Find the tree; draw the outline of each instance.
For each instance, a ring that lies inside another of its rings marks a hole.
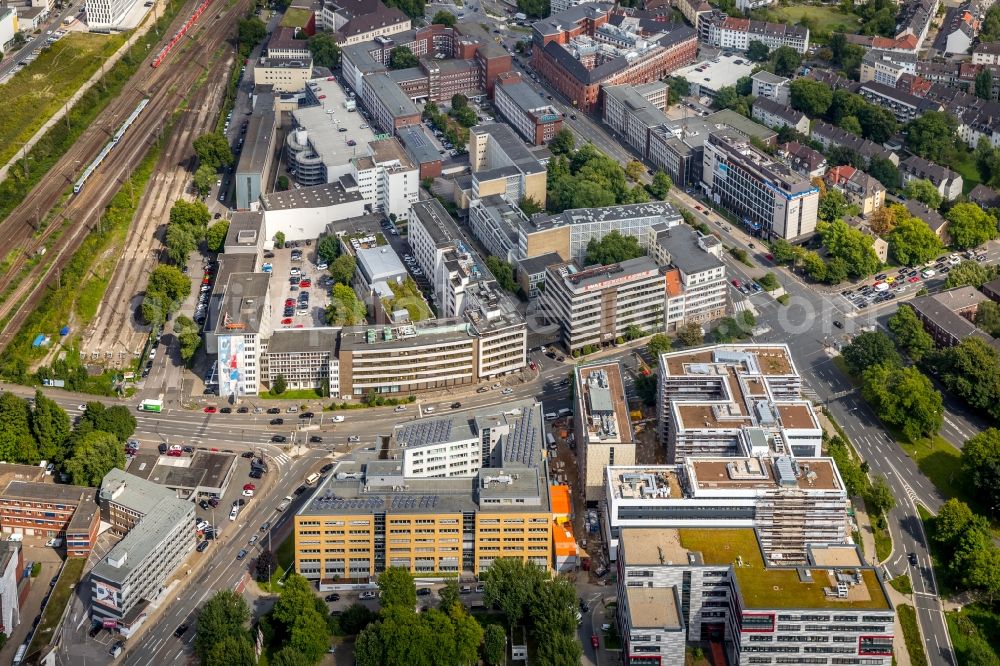
[[[483,601],[487,607],[498,605],[509,626],[517,625],[525,615],[528,604],[535,588],[547,578],[546,572],[536,565],[519,559],[499,558],[481,576],[485,586]]]
[[[176,225],[169,225],[166,232],[165,241],[166,251],[168,258],[176,264],[181,265],[186,264],[188,256],[197,248],[197,237],[194,235],[189,227]]]
[[[198,158],[200,165],[209,167],[213,173],[222,167],[232,165],[234,158],[231,147],[225,136],[217,132],[210,132],[195,138],[193,142],[193,147]]]
[[[254,17],[239,19],[238,26],[238,43],[241,54],[248,55],[255,45],[263,41],[267,33],[267,27],[265,23],[258,18]]]
[[[400,567],[389,567],[378,577],[378,585],[381,591],[380,599],[382,608],[389,608],[393,606],[399,606],[403,608],[412,609],[416,607],[416,590],[412,576],[409,571]]]
[[[799,252],[799,248],[785,240],[777,237],[770,245],[771,252],[775,262],[779,264],[785,264],[793,262],[798,258]]]
[[[636,340],[644,336],[645,334],[640,327],[634,324],[630,324],[625,331],[625,338],[630,341]]]
[[[943,248],[941,241],[924,221],[911,215],[905,209],[898,207],[896,214],[897,223],[888,240],[890,252],[899,263],[911,266],[922,264],[935,257]]]
[[[661,333],[658,333],[653,335],[647,343],[647,349],[650,355],[657,359],[662,354],[668,352],[672,347],[672,339],[666,335]]]
[[[277,374],[272,382],[272,383],[270,392],[275,395],[280,395],[284,393],[287,388],[287,383],[285,377],[281,374]]]
[[[564,128],[558,131],[550,141],[548,146],[553,155],[568,155],[574,150],[575,144],[575,137],[571,130]]]
[[[625,166],[625,172],[627,177],[634,181],[638,181],[646,171],[646,169],[642,162],[636,160],[632,160]]]
[[[883,422],[900,430],[903,436],[911,442],[936,433],[943,423],[941,395],[934,388],[929,379],[913,367],[900,367],[891,363],[868,366],[863,375],[862,395]]]
[[[656,374],[652,373],[648,375],[640,374],[635,378],[635,392],[642,402],[648,406],[652,406],[656,404],[657,399],[658,379]]]
[[[377,618],[377,614],[372,611],[361,603],[355,602],[342,613],[339,620],[340,627],[342,631],[349,635],[357,635],[362,631],[372,622]]]
[[[588,265],[594,264],[609,265],[643,256],[644,252],[636,238],[632,236],[624,236],[618,230],[613,230],[600,239],[591,238],[587,246],[585,261]]]
[[[203,666],[256,666],[257,660],[249,635],[245,634],[227,636],[211,647],[202,661]]]
[[[864,277],[877,271],[881,264],[873,248],[873,238],[852,227],[839,218],[829,223],[821,222],[816,226],[830,257],[844,260],[848,274],[854,277]],[[834,205],[827,207],[833,209],[837,206],[836,199]]]
[[[280,249],[284,247],[286,237],[283,231],[279,231],[274,234],[274,238],[275,246]]]
[[[147,287],[147,292],[160,294],[168,301],[171,306],[176,306],[190,294],[191,288],[191,281],[181,270],[174,266],[164,265],[158,265],[150,274]]]
[[[976,492],[976,496],[984,505],[995,507],[1000,503],[1000,429],[990,428],[967,440],[962,449],[961,458],[962,470]]]
[[[957,122],[954,116],[946,112],[928,111],[911,121],[906,128],[906,142],[907,148],[918,155],[932,161],[940,163],[948,163],[955,154],[955,139],[957,135]]]
[[[992,96],[992,75],[989,69],[984,68],[975,77],[974,91],[976,96],[987,101],[991,100]]]
[[[286,646],[273,655],[268,662],[269,665],[278,666],[314,666],[314,661],[309,659],[298,650],[290,646]]]
[[[821,257],[814,251],[804,251],[801,255],[800,259],[803,269],[811,279],[818,282],[824,280],[826,275],[826,265]]]
[[[803,77],[793,80],[790,85],[790,100],[792,107],[811,117],[824,117],[833,100],[833,92],[831,88],[817,81]]]
[[[889,190],[893,190],[899,186],[900,178],[898,168],[889,160],[883,157],[877,156],[872,156],[868,165],[868,174],[877,180]],[[884,208],[878,210],[885,210]]]
[[[945,283],[945,288],[949,289],[961,286],[970,285],[978,288],[997,277],[998,271],[996,265],[985,265],[979,262],[970,260],[966,260],[953,267],[949,274]]]
[[[319,32],[308,38],[307,44],[315,65],[333,69],[339,66],[341,59],[341,49],[334,39],[331,33]]]
[[[206,245],[209,251],[214,252],[220,252],[223,248],[230,224],[229,220],[220,220],[208,228],[206,234]]]
[[[979,40],[983,43],[1000,40],[1000,6],[991,7],[986,12],[981,25],[979,36]]]
[[[326,652],[329,646],[329,632],[325,614],[321,615],[314,606],[305,608],[295,619],[291,626],[288,645],[301,653],[309,662],[314,664],[318,662]]]
[[[885,206],[873,212],[869,217],[868,222],[869,226],[873,232],[882,237],[886,237],[894,229],[896,222],[896,217],[895,208],[891,206]]]
[[[59,463],[67,457],[67,452],[65,447],[71,431],[70,419],[66,412],[54,401],[50,399],[40,390],[36,390],[33,410],[30,416],[31,432],[37,444],[38,455],[42,459]]]
[[[328,324],[342,326],[363,324],[367,313],[367,309],[364,303],[360,301],[352,288],[346,285],[335,284],[332,290],[331,300],[326,310],[326,317]]]
[[[978,205],[970,203],[957,203],[944,215],[949,224],[948,229],[956,248],[965,249],[979,246],[997,237],[997,220]]]
[[[289,190],[290,186],[290,181],[286,175],[279,175],[276,181],[276,191],[285,191]]]
[[[169,226],[179,226],[186,227],[196,230],[204,229],[211,220],[211,214],[204,202],[198,201],[190,202],[183,200],[177,200],[172,206],[169,215]]]
[[[501,666],[505,663],[506,657],[506,646],[507,640],[506,633],[500,625],[494,624],[488,624],[485,629],[483,655],[485,660],[489,666]]]
[[[543,18],[549,15],[550,9],[550,4],[549,0],[517,0],[517,6],[520,12],[524,12],[527,16],[535,18]]]
[[[210,191],[216,179],[216,171],[209,165],[205,164],[201,164],[197,169],[193,177],[193,185],[200,196],[206,196]]]
[[[545,641],[538,643],[536,662],[551,666],[575,666],[581,663],[582,653],[582,646],[575,635],[556,634],[550,637]]]
[[[700,345],[704,342],[704,336],[701,325],[692,322],[685,325],[677,332],[677,342],[683,346],[690,347]]]
[[[684,78],[675,76],[668,79],[668,104],[672,106],[678,103],[680,99],[690,94],[690,83]]]
[[[846,213],[848,208],[848,203],[842,192],[836,189],[830,188],[820,198],[818,210],[818,216],[820,220],[829,222],[842,219]]]
[[[510,263],[493,255],[486,257],[486,264],[489,271],[493,274],[501,288],[511,292],[517,292],[518,286],[513,275],[513,269]]]
[[[65,468],[74,485],[95,487],[99,486],[104,476],[113,468],[124,469],[125,465],[125,456],[121,441],[114,435],[103,431],[95,430],[84,435],[77,440],[76,448],[72,457],[65,462]]]
[[[848,146],[833,146],[827,150],[826,154],[830,166],[849,165],[861,170],[865,165],[865,158],[856,150]]]
[[[780,76],[790,77],[794,75],[801,63],[801,55],[794,49],[785,45],[779,47],[772,52],[770,57],[774,68],[774,73]]]
[[[191,318],[182,315],[177,317],[173,325],[174,332],[178,339],[180,350],[181,358],[186,362],[193,358],[199,347],[201,342],[201,337],[198,326]]]
[[[536,200],[529,196],[524,197],[518,202],[518,206],[524,214],[530,217],[536,214],[544,211],[543,206]]]
[[[883,475],[878,475],[874,480],[868,490],[865,498],[868,505],[877,515],[886,515],[895,505],[895,499],[891,489]]]
[[[754,62],[763,62],[767,61],[770,54],[770,50],[766,44],[758,40],[751,40],[746,54],[749,59]]]
[[[454,26],[458,19],[452,13],[442,9],[437,11],[432,18],[432,24],[437,24],[450,27]]]
[[[866,102],[859,110],[858,118],[862,129],[861,133],[865,138],[877,143],[884,143],[898,132],[899,126],[895,116],[887,109]]]
[[[958,539],[974,524],[979,517],[975,515],[967,504],[955,498],[951,498],[943,504],[934,520],[934,528],[931,539],[945,546],[953,546],[957,544]]]
[[[900,360],[891,340],[888,336],[879,331],[866,331],[854,337],[850,344],[842,349],[842,355],[847,366],[853,375],[860,375],[868,368],[881,364],[896,366],[900,364]]]
[[[137,424],[136,418],[128,408],[120,405],[106,407],[103,403],[93,401],[87,403],[82,416],[82,421],[89,423],[93,430],[106,432],[117,438],[119,442],[123,443],[134,434]]]
[[[993,301],[987,300],[979,304],[975,317],[975,323],[979,328],[988,333],[995,338],[1000,337],[1000,305]]]
[[[335,259],[329,267],[329,272],[333,280],[338,284],[349,285],[353,279],[356,271],[356,260],[352,255],[346,254],[342,254]]]
[[[846,131],[861,136],[863,131],[860,122],[856,116],[846,116],[839,121],[839,126]]]
[[[469,108],[468,99],[465,95],[460,93],[457,93],[452,96],[451,101],[451,106],[453,111],[460,111]]]
[[[977,337],[968,337],[957,345],[942,351],[935,360],[940,379],[947,389],[967,402],[970,406],[983,411],[995,419],[1000,419],[1000,355],[983,340]]]
[[[272,551],[268,549],[263,549],[258,556],[255,569],[257,580],[262,581],[268,580],[272,576],[278,565],[277,559]]]
[[[909,199],[914,199],[923,203],[932,209],[936,209],[941,205],[942,198],[937,188],[929,180],[923,179],[913,179],[906,183],[903,193]]]
[[[887,323],[889,329],[892,333],[896,345],[914,361],[918,362],[934,349],[933,338],[925,331],[921,322],[917,317],[913,308],[903,303],[889,319]]]
[[[411,68],[418,66],[419,60],[407,46],[396,46],[390,52],[390,57],[389,65],[392,70]]]
[[[0,459],[12,462],[31,464],[35,464],[40,460],[30,428],[30,413],[27,401],[9,392],[5,392],[0,397]]]
[[[653,177],[648,189],[651,195],[660,200],[665,200],[673,184],[671,178],[663,170],[657,170]]]
[[[719,89],[714,100],[714,106],[718,109],[730,109],[735,110],[739,113],[738,107],[743,101],[741,97],[738,93],[735,86],[726,86]]]
[[[340,255],[340,242],[338,237],[334,235],[325,235],[319,241],[316,248],[317,256],[324,262],[331,265],[335,259]]]

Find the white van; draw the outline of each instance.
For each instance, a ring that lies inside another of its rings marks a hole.
[[[572,410],[568,408],[564,408],[560,410],[559,409],[558,416],[560,417],[564,417],[568,416],[572,414]]]
[[[921,275],[924,279],[928,279],[935,276],[936,275],[936,271],[932,269],[927,269],[921,273]]]
[[[552,412],[553,413],[546,413],[544,417],[545,421],[553,421],[558,417],[556,413]]]
[[[230,513],[229,518],[230,521],[235,521],[238,515],[239,511],[239,506],[233,506]]]
[[[308,485],[312,485],[316,483],[320,477],[320,474],[315,472],[306,477],[305,482]]]
[[[556,449],[556,442],[554,436],[549,432],[546,436],[547,445],[549,449]]]

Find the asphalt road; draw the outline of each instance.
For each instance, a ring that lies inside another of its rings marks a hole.
[[[9,54],[0,63],[0,79],[4,76],[35,49],[41,49],[47,46],[46,39],[50,36],[46,33],[62,28],[62,20],[69,16],[77,16],[83,7],[82,0],[73,7],[65,7],[62,12],[51,11],[49,20],[39,26],[37,35],[29,40],[17,51]]]

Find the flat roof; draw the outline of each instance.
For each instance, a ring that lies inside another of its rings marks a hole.
[[[841,545],[811,545],[807,546],[809,561],[816,566],[849,567],[866,565],[864,561],[859,548],[856,544],[845,544]]]
[[[682,465],[673,466],[607,466],[606,471],[608,481],[606,485],[615,499],[630,500],[681,499],[684,495],[681,476]]]
[[[747,344],[738,345],[715,345],[662,354],[662,358],[666,360],[669,375],[686,376],[703,375],[702,366],[717,364],[733,366],[742,374],[769,376],[778,376],[797,375],[787,345]],[[751,356],[754,364],[748,365]]]
[[[263,320],[271,273],[235,273],[229,277],[219,310],[219,318],[214,331],[217,335],[259,333]]]
[[[651,103],[633,86],[616,85],[614,86],[601,86],[605,95],[616,99],[628,109],[629,113],[636,117],[648,127],[664,124],[669,120],[662,110]]]
[[[26,465],[11,463],[0,463],[0,487],[5,487],[8,482],[15,480],[41,482],[45,481],[47,475],[44,467],[33,465]]]
[[[361,269],[369,283],[379,280],[384,280],[400,276],[407,276],[407,269],[391,246],[386,245],[359,249],[356,253],[359,268]]]
[[[528,112],[550,113],[560,117],[562,116],[554,107],[541,97],[533,88],[523,81],[507,82],[497,81],[496,85],[502,88],[504,93],[508,95],[516,106],[523,111]]]
[[[532,275],[543,273],[548,266],[554,265],[563,261],[560,255],[555,252],[549,252],[538,256],[519,259],[518,264],[525,273]]]
[[[657,235],[656,242],[668,252],[672,264],[688,275],[716,269],[724,266],[723,261],[703,248],[699,241],[702,236],[698,231],[686,224],[666,228]]]
[[[672,585],[671,587],[626,587],[626,598],[629,615],[629,624],[634,629],[660,628],[681,630],[683,626],[680,617],[675,589]]]
[[[654,271],[658,272],[658,265],[650,256],[643,256],[604,266],[594,266],[579,270],[574,261],[564,265],[571,270],[561,271],[563,279],[569,288],[574,291],[583,291],[609,280],[624,280],[640,274]]]
[[[586,444],[621,444],[628,445],[633,443],[632,427],[626,399],[620,363],[616,362],[602,362],[578,367],[576,371],[577,377],[577,390],[582,399],[586,413],[576,418],[584,417],[586,434],[589,440]]]
[[[248,125],[243,149],[236,167],[235,174],[254,174],[263,176],[263,171],[271,150],[274,139],[274,130],[276,123],[276,119],[274,107],[274,95],[270,93],[260,93],[255,96],[255,102]]]
[[[91,572],[92,576],[119,583],[124,582],[132,571],[143,563],[162,547],[163,542],[177,525],[189,521],[194,512],[194,505],[190,502],[174,498],[164,500],[156,505],[155,509],[143,517],[108,554],[95,565]],[[124,557],[127,553],[121,566],[113,566],[110,561]],[[194,546],[194,526],[191,522],[190,543]]]
[[[357,191],[347,191],[340,182],[334,182],[266,194],[262,194],[261,202],[265,210],[269,211],[288,210],[307,208],[322,208],[362,200],[364,195]]]
[[[264,215],[259,210],[250,212],[235,212],[229,222],[229,226],[225,242],[225,247],[248,246],[256,246],[263,231]]]
[[[691,83],[706,87],[715,92],[726,86],[735,86],[739,79],[745,76],[750,77],[754,68],[754,63],[743,54],[728,56],[722,55],[710,60],[705,60],[674,71],[672,75],[687,79]]]
[[[681,220],[680,214],[671,204],[664,202],[648,202],[637,204],[627,204],[596,208],[588,208],[568,209],[560,213],[548,216],[536,215],[524,224],[530,229],[540,230],[566,226],[599,222],[607,222],[640,218],[657,218],[668,225],[679,224]]]
[[[790,458],[750,457],[746,458],[687,458],[684,465],[689,481],[696,490],[780,490],[784,488],[797,488],[801,490],[843,490],[835,464],[831,458],[794,458],[792,473],[787,473],[787,462],[785,471],[779,470],[781,460],[789,461]]]
[[[756,137],[767,143],[777,136],[776,131],[741,115],[729,109],[725,109],[703,117],[699,116],[686,117],[681,119],[668,121],[666,128],[674,137],[690,148],[697,148],[702,146],[711,132],[726,128],[730,128],[750,138]]]
[[[394,136],[384,139],[370,142],[371,155],[375,163],[382,164],[390,162],[399,162],[402,167],[411,169],[415,166],[410,160],[401,143]]]
[[[114,467],[104,476],[99,492],[100,502],[113,502],[126,507],[142,515],[148,514],[163,501],[169,499],[176,499],[176,493],[153,481],[136,476]]]
[[[17,480],[12,480],[7,485],[3,492],[2,496],[7,499],[59,503],[81,503],[95,497],[95,489],[87,487],[51,483],[47,483]]]
[[[280,329],[273,332],[269,341],[267,353],[271,355],[288,353],[292,354],[322,352],[335,353],[338,337],[341,329],[332,327],[319,327],[315,328],[293,329]]]
[[[321,77],[311,79],[307,85],[307,104],[292,111],[295,126],[306,130],[308,143],[328,167],[335,167],[347,164],[351,159],[367,152],[366,146],[375,138],[375,132],[369,125],[362,130],[361,125],[368,125],[359,113],[347,111],[345,104],[350,98],[338,81]],[[290,145],[297,145],[297,139],[294,131],[290,131],[285,140]],[[356,146],[348,146],[347,140],[355,140]],[[346,127],[348,132],[339,132],[340,126]],[[355,99],[355,104],[360,104],[360,100]]]
[[[397,130],[397,135],[412,160],[418,164],[423,164],[441,161],[441,156],[422,126],[410,125]]]
[[[412,203],[411,210],[430,235],[434,243],[450,242],[463,237],[454,220],[436,197]]]
[[[395,118],[407,116],[419,115],[419,111],[410,98],[386,72],[378,72],[366,76],[364,80],[364,87],[371,89],[374,96],[378,98],[391,116]]]
[[[498,123],[487,123],[474,126],[470,131],[478,135],[486,134],[491,137],[491,141],[495,141],[507,157],[517,169],[526,174],[543,172],[545,168],[509,125]],[[480,173],[486,174],[489,170]]]
[[[341,331],[340,344],[341,350],[359,353],[369,350],[405,349],[415,347],[431,347],[449,342],[469,340],[470,345],[474,338],[471,326],[465,319],[457,317],[430,319],[397,326],[387,325],[371,325],[344,327]],[[386,331],[390,331],[390,337],[386,336]]]

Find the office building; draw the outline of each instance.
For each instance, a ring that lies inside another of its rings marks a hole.
[[[711,22],[708,28],[708,44],[719,48],[746,51],[751,42],[757,41],[763,43],[771,50],[782,47],[791,48],[799,53],[805,53],[809,47],[809,29],[805,26],[765,22],[741,17],[727,16],[723,14]]]
[[[254,81],[256,85],[271,85],[274,93],[301,93],[306,87],[307,83],[312,77],[313,62],[311,56],[303,58],[299,57],[290,58],[282,57],[261,57],[254,65]]]
[[[283,329],[274,331],[261,358],[261,381],[270,387],[280,374],[289,389],[319,389],[328,388],[330,397],[339,397],[339,365],[336,353],[339,331],[334,328],[315,328],[311,329]]]
[[[777,132],[726,108],[704,117],[685,117],[654,128],[650,131],[648,161],[668,174],[674,183],[684,187],[701,186],[705,142],[711,132],[727,129],[737,132],[748,138],[755,138],[767,144],[775,144]]]
[[[522,81],[519,72],[508,72],[498,77],[494,90],[494,104],[498,113],[512,126],[525,141],[536,146],[548,143],[562,127],[562,114],[546,101],[526,83]]]
[[[0,495],[0,527],[4,535],[16,535],[46,537],[64,537],[68,556],[85,557],[89,555],[98,535],[100,518],[93,488],[25,480],[19,480],[16,476],[7,483]],[[11,466],[5,465],[7,473]]]
[[[113,29],[120,26],[136,4],[136,0],[86,0],[84,6],[87,26],[94,32],[109,32]]]
[[[549,569],[552,565],[552,515],[541,406],[529,400],[452,413],[445,417],[420,420],[397,428],[390,440],[386,458],[367,462],[340,462],[294,518],[296,572],[321,584],[343,578],[368,579],[390,566],[402,567],[416,575],[471,573],[479,576],[499,557],[516,557]],[[448,452],[452,445],[461,451]]]
[[[274,322],[269,290],[270,273],[235,273],[229,276],[219,300],[214,330],[206,329],[206,351],[217,356],[216,369],[219,380],[219,396],[236,400],[249,395],[257,395],[260,381],[259,359],[263,343],[270,338]]]
[[[649,135],[653,128],[669,122],[664,112],[666,105],[667,84],[662,82],[655,82],[639,86],[604,86],[603,122],[607,125],[642,157],[649,155]]]
[[[784,77],[776,75],[766,70],[761,70],[751,76],[752,82],[751,93],[756,97],[763,97],[771,100],[783,105],[788,105],[790,100],[790,80]]]
[[[255,96],[255,100],[245,137],[244,148],[240,155],[235,168],[235,193],[237,210],[247,210],[258,201],[261,194],[266,191],[266,181],[270,174],[277,120],[274,95],[269,93],[260,93]]]
[[[397,8],[387,6],[378,0],[326,0],[317,15],[325,28],[334,31],[337,42],[343,46],[369,41],[379,37],[386,37],[407,31],[411,26],[410,18]]]
[[[604,3],[586,3],[558,12],[532,24],[532,65],[551,88],[571,100],[578,110],[589,111],[598,106],[601,87],[605,85],[638,85],[663,79],[679,68],[694,61],[697,49],[697,36],[694,29],[681,23],[652,22],[642,27],[613,12],[612,5]]]
[[[604,471],[607,467],[616,465],[627,466],[635,464],[636,448],[624,385],[622,369],[620,362],[600,362],[592,364],[577,366],[574,372],[574,394],[575,406],[573,422],[573,430],[578,453],[579,476],[587,506],[595,506],[604,499]]]
[[[706,195],[736,216],[753,235],[766,239],[781,238],[788,240],[805,238],[813,234],[816,226],[819,197],[819,190],[810,181],[751,145],[745,138],[734,133],[724,131],[710,134],[704,148],[702,186]]]
[[[785,126],[789,127],[802,134],[807,134],[809,130],[810,120],[801,112],[766,97],[759,97],[753,102],[752,117],[764,125],[773,129],[780,129]]]
[[[807,563],[798,567],[769,565],[761,555],[761,545],[752,529],[629,529],[623,530],[618,562],[618,591],[617,624],[623,640],[623,659],[626,664],[683,664],[686,641],[722,640],[728,664],[865,664],[887,666],[892,663],[894,609],[878,571],[864,563],[855,545],[811,546]]]
[[[624,340],[631,327],[638,327],[644,334],[662,331],[664,327],[665,280],[655,261],[648,257],[642,257],[615,264],[583,268],[575,260],[547,267],[546,288],[539,300],[539,308],[549,322],[559,327],[559,339],[570,353],[601,349],[605,345]]]
[[[546,201],[547,170],[525,146],[523,142],[508,125],[495,123],[474,126],[471,130],[468,148],[472,174],[472,198],[479,199],[495,194],[505,194],[509,200],[518,202],[525,198],[530,198],[544,208]]]
[[[810,544],[838,544],[850,542],[851,522],[848,512],[848,493],[832,458],[762,457],[689,457],[675,465],[655,466],[613,466],[607,468],[604,479],[605,515],[602,524],[612,561],[618,557],[622,530],[634,528],[752,528],[757,530],[767,563],[791,565],[805,563]]]
[[[363,216],[372,203],[366,200],[353,176],[348,175],[335,182],[261,194],[259,201],[263,214],[264,225],[262,234],[265,239],[273,239],[278,232],[284,234],[286,241],[302,241],[315,239],[324,234],[330,221],[347,219]]]
[[[822,429],[810,403],[801,396],[802,382],[796,370],[787,345],[746,344],[738,346],[718,345],[662,354],[659,359],[658,416],[661,438],[667,449],[667,463],[676,463],[690,456],[748,456],[769,455],[799,457],[818,457],[821,451]]]
[[[393,137],[369,143],[370,155],[352,159],[353,177],[365,202],[372,212],[380,213],[398,221],[405,221],[409,219],[411,206],[418,198],[420,184],[417,167],[410,159],[397,139]]]
[[[468,220],[472,233],[489,255],[496,256],[508,262],[516,261],[518,246],[518,235],[520,226],[529,222],[529,219],[517,205],[502,195],[491,195],[481,199],[476,199],[470,202]]]
[[[266,49],[267,58],[290,60],[311,60],[312,56],[308,46],[307,35],[298,28],[279,26],[271,35],[267,42]]]
[[[578,263],[584,263],[588,243],[593,239],[599,240],[612,231],[636,238],[642,244],[648,243],[648,230],[651,226],[659,224],[671,227],[682,223],[682,218],[673,206],[665,202],[649,202],[641,204],[630,204],[593,209],[567,209],[561,213],[550,215],[537,215],[520,224],[518,231],[518,258],[529,258],[555,252],[565,261],[574,260]]]
[[[177,498],[173,490],[113,468],[103,479],[99,493],[102,514],[113,532],[123,537],[90,572],[92,619],[107,628],[115,628],[127,638],[142,625],[150,609],[150,603],[159,599],[167,581],[195,547],[194,503]]]
[[[420,124],[421,120],[420,113],[409,97],[400,88],[387,73],[376,73],[365,77],[362,89],[362,99],[365,107],[371,114],[375,125],[383,132],[393,135],[398,128],[410,125]]]
[[[649,251],[651,256],[664,270],[666,298],[665,303],[665,329],[669,332],[674,332],[689,324],[703,325],[725,316],[729,308],[728,285],[725,265],[722,259],[723,244],[714,236],[704,235],[686,224],[667,228],[662,225],[656,225],[650,229]]]
[[[442,173],[442,157],[423,125],[417,126],[407,126],[397,130],[397,136],[411,160],[418,168],[418,177],[421,181],[439,177]]]
[[[751,76],[754,71],[753,63],[748,60],[745,55],[725,52],[710,59],[703,60],[678,69],[673,75],[688,80],[691,97],[707,97],[714,100],[720,90],[733,86],[742,78]]]

